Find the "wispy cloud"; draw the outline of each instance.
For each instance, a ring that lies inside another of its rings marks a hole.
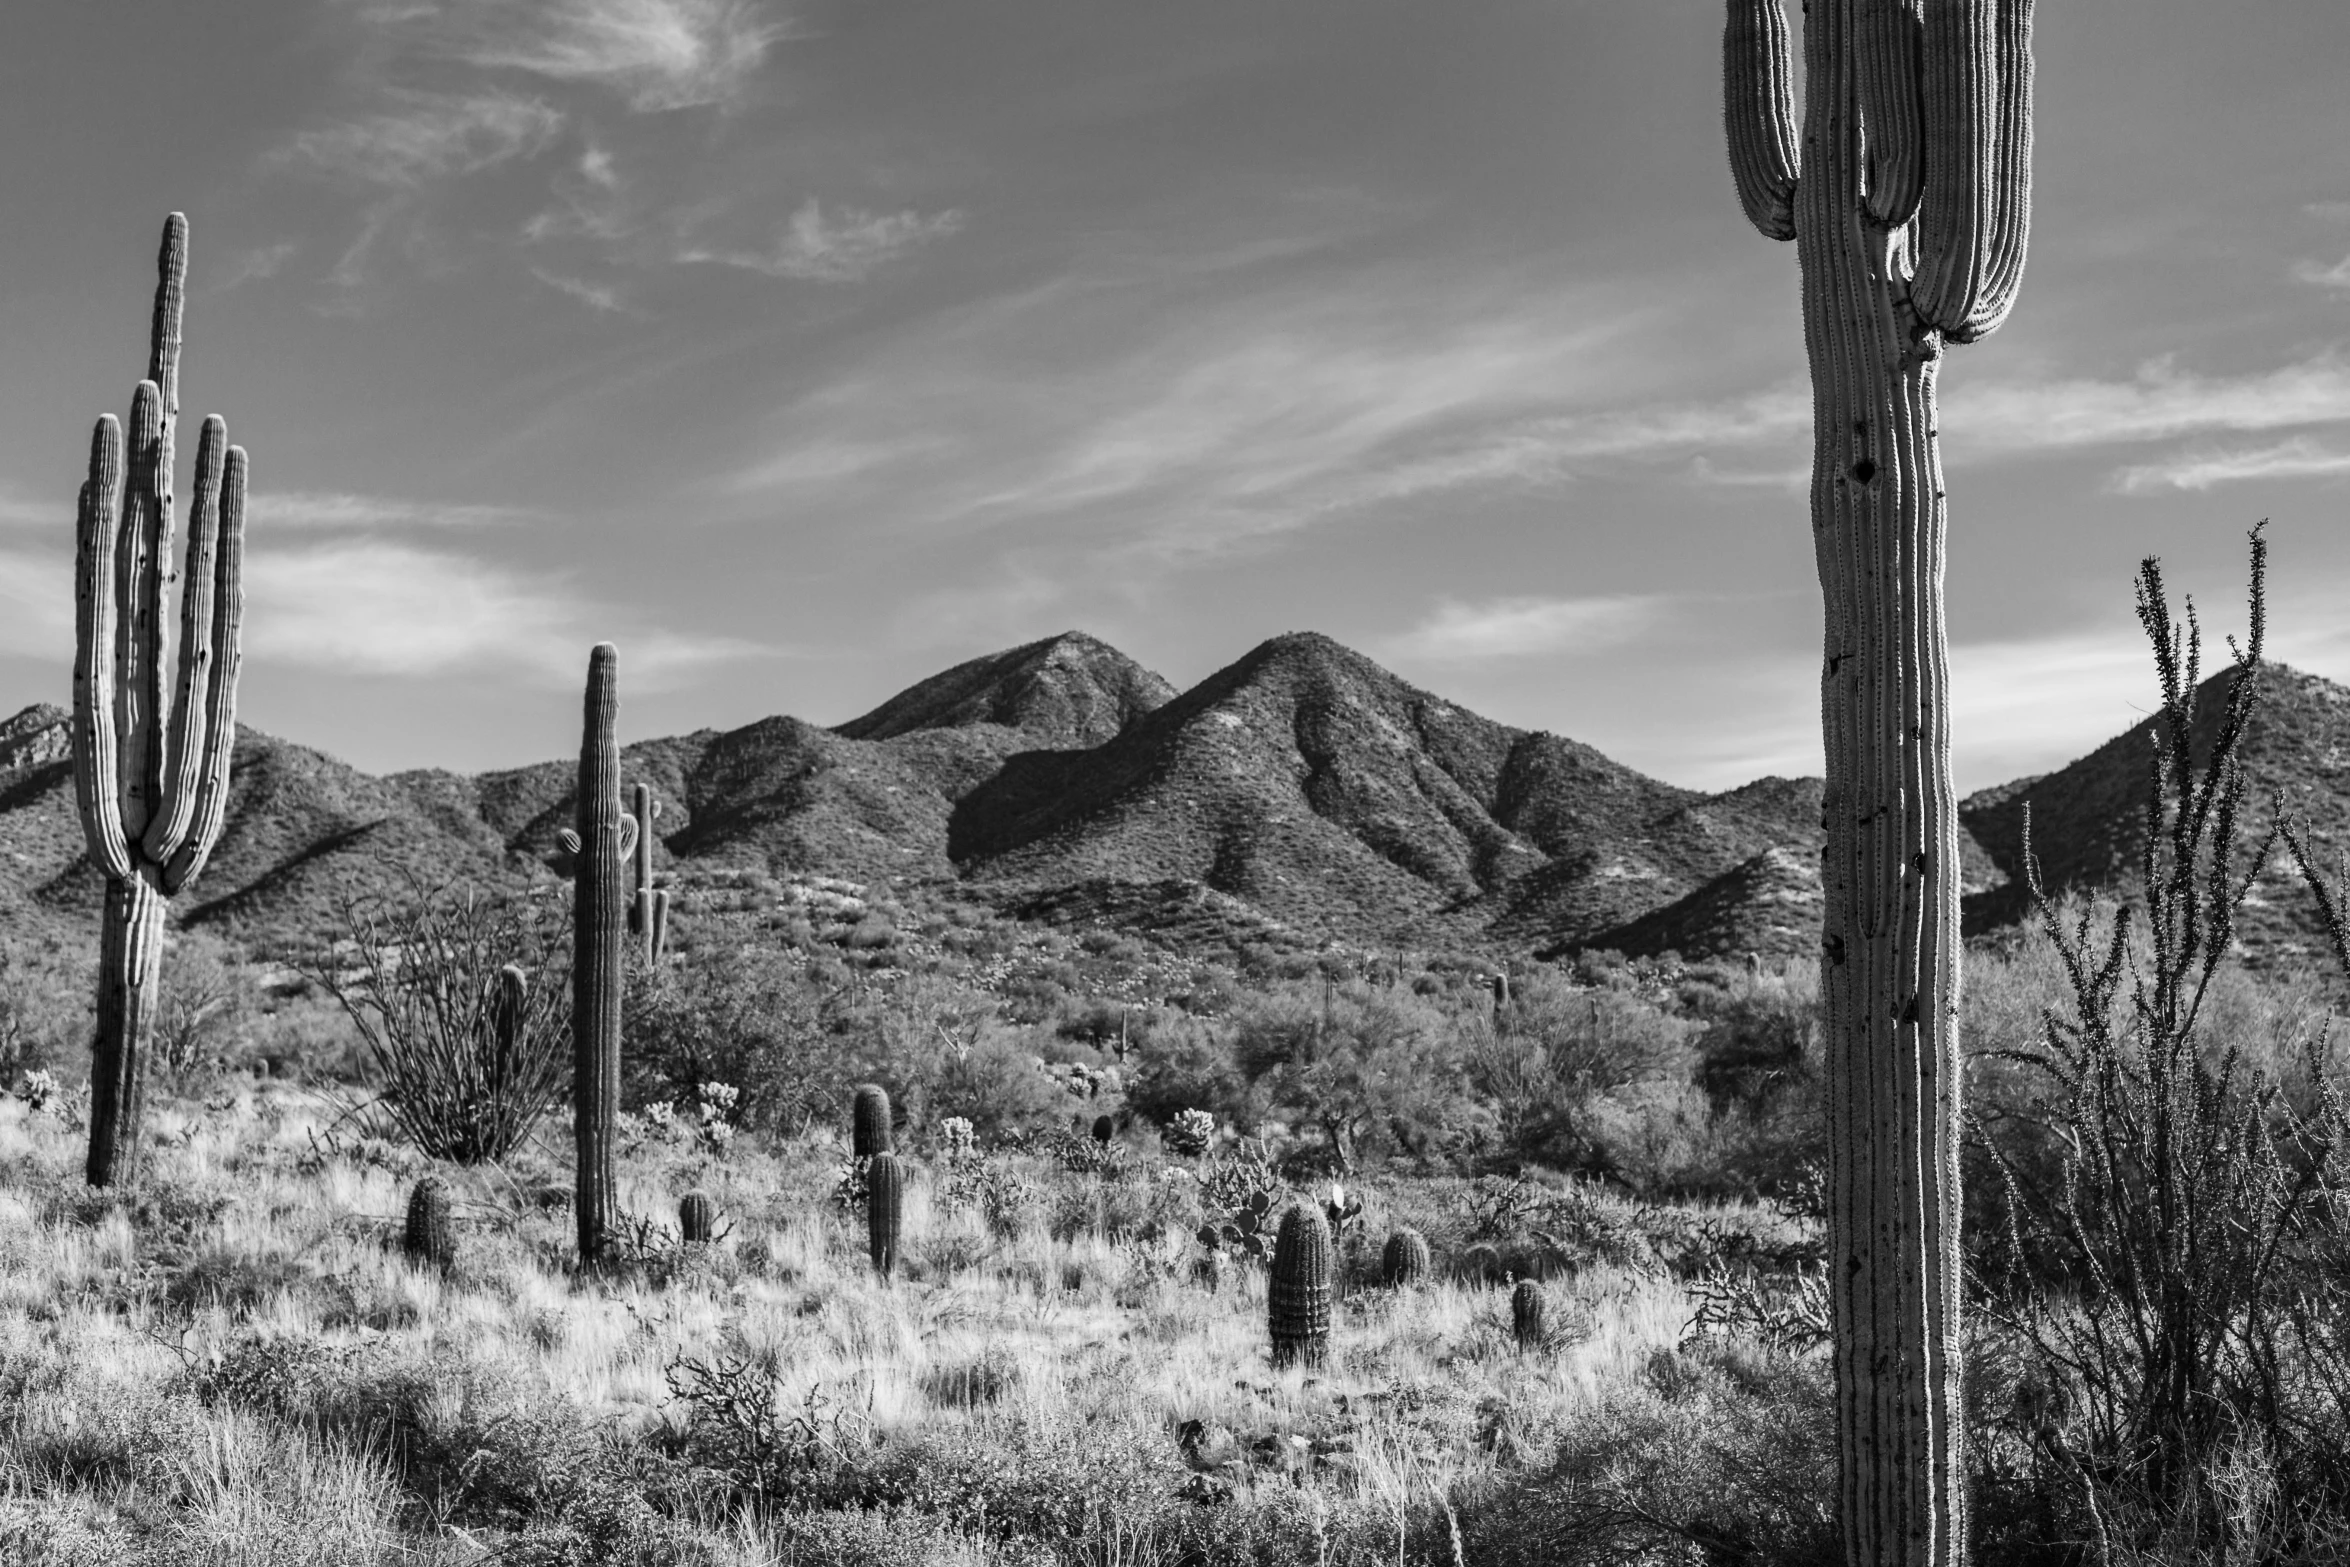
[[[513,159],[533,156],[544,149],[562,127],[564,115],[541,100],[502,92],[438,93],[395,89],[386,92],[391,108],[297,134],[285,153],[287,159],[360,181],[383,186],[413,187],[436,178],[473,173]]]
[[[522,508],[415,500],[341,492],[293,491],[260,491],[248,498],[248,523],[267,528],[357,530],[462,529],[528,523],[539,519],[539,514]]]
[[[241,251],[231,258],[215,287],[216,291],[225,292],[250,282],[274,277],[297,251],[297,245],[291,241]]]
[[[247,644],[250,658],[370,674],[418,677],[504,666],[554,681],[575,681],[587,648],[600,638],[623,641],[633,680],[656,686],[714,663],[773,656],[776,650],[740,639],[696,636],[629,624],[629,613],[584,602],[551,588],[536,574],[517,573],[468,557],[383,540],[353,540],[254,552],[246,558]]]
[[[2350,422],[2350,363],[2329,352],[2277,368],[2234,376],[2209,376],[2181,370],[2170,357],[2147,362],[2129,381],[2067,379],[1999,384],[1956,382],[1945,399],[1944,432],[1951,441],[1975,450],[2028,452],[2138,443],[2208,434],[2262,431],[2314,424]]]
[[[1384,656],[1450,663],[1486,661],[1556,653],[1620,641],[1654,620],[1666,601],[1658,596],[1621,595],[1577,598],[1505,597],[1470,603],[1445,597],[1417,626],[1385,642],[1379,650]]]
[[[773,246],[760,250],[688,248],[676,258],[684,263],[716,263],[794,279],[839,282],[860,280],[876,268],[923,245],[958,232],[966,222],[959,208],[926,215],[910,210],[882,213],[844,206],[829,217],[813,197],[796,210]]]
[[[539,281],[600,312],[619,312],[626,308],[622,295],[615,286],[597,284],[533,267],[530,273]]]
[[[2329,266],[2320,262],[2306,260],[2296,263],[2293,273],[2297,280],[2319,287],[2338,290],[2350,290],[2350,255]]]
[[[538,0],[534,3],[487,3],[482,0],[400,7],[399,24],[426,32],[433,46],[479,68],[516,70],[554,80],[592,83],[620,93],[639,111],[662,111],[725,103],[738,94],[763,64],[769,47],[789,31],[763,6],[744,0]]]
[[[2350,450],[2331,447],[2304,436],[2282,442],[2249,448],[2199,450],[2124,468],[2112,476],[2109,487],[2123,494],[2141,494],[2172,490],[2201,492],[2221,485],[2250,481],[2350,475]]]

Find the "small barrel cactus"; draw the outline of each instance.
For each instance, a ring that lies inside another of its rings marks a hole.
[[[887,1091],[877,1084],[868,1083],[858,1086],[854,1093],[852,1115],[852,1155],[859,1159],[872,1158],[892,1151],[891,1106]]]
[[[678,1210],[682,1237],[687,1243],[702,1244],[711,1241],[716,1207],[708,1193],[698,1188],[688,1191],[680,1200]]]
[[[885,1152],[875,1157],[868,1169],[868,1212],[869,1252],[873,1266],[885,1281],[892,1277],[898,1261],[902,1226],[905,1166],[894,1154]]]
[[[401,1251],[412,1265],[431,1268],[445,1274],[453,1267],[456,1253],[455,1226],[450,1195],[446,1184],[436,1176],[426,1176],[416,1184],[408,1204]]]
[[[1091,1134],[1094,1141],[1105,1146],[1113,1140],[1116,1130],[1115,1118],[1108,1114],[1103,1114],[1096,1117],[1091,1128]]]
[[[1414,1229],[1400,1228],[1390,1234],[1382,1253],[1382,1282],[1392,1288],[1408,1288],[1424,1282],[1431,1268],[1430,1248],[1424,1237]]]
[[[1311,1204],[1293,1206],[1282,1220],[1274,1252],[1268,1293],[1273,1362],[1277,1368],[1299,1363],[1316,1367],[1326,1358],[1331,1325],[1333,1248],[1326,1219]]]
[[[1541,1285],[1536,1280],[1526,1279],[1516,1284],[1511,1300],[1513,1331],[1517,1345],[1523,1350],[1540,1350],[1548,1339],[1546,1299]]]
[[[1502,1271],[1500,1253],[1491,1244],[1482,1242],[1472,1245],[1459,1255],[1456,1269],[1464,1281],[1480,1285],[1493,1281]]]

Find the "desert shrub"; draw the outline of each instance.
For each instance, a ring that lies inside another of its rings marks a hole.
[[[1125,1086],[1126,1102],[1137,1114],[1165,1128],[1187,1111],[1203,1110],[1219,1121],[1246,1124],[1251,1110],[1246,1079],[1226,1039],[1204,1023],[1184,1022],[1150,1030],[1130,1050]]]
[[[1457,1146],[1476,1131],[1480,1111],[1466,1093],[1456,1037],[1441,1012],[1408,993],[1326,981],[1319,985],[1280,985],[1243,1007],[1233,1021],[1231,1053],[1254,1093],[1272,1114],[1311,1126],[1322,1134],[1328,1169],[1349,1173],[1366,1154],[1396,1151],[1419,1156]]]
[[[845,1088],[857,1081],[859,1062],[845,1026],[846,990],[799,952],[758,945],[728,946],[708,942],[670,962],[632,972],[627,997],[623,1050],[624,1098],[632,1105],[694,1099],[705,1082],[737,1087],[736,1122],[755,1129],[795,1134],[832,1114]]]
[[[403,869],[404,887],[398,894],[368,893],[342,902],[340,940],[297,961],[302,974],[335,998],[363,1040],[378,1092],[376,1106],[426,1155],[469,1164],[505,1158],[564,1091],[569,1068],[569,948],[566,911],[559,901],[499,897],[455,882],[430,884]],[[498,1022],[501,969],[521,965],[529,980],[513,1049],[502,1046]]]
[[[256,1003],[255,986],[243,963],[208,939],[183,933],[166,952],[161,966],[159,1002],[151,1036],[151,1060],[157,1086],[184,1093],[197,1088],[231,1066],[240,1027]]]
[[[1642,1122],[1673,1111],[1698,1059],[1693,1045],[1702,1025],[1670,1015],[1632,988],[1579,987],[1546,970],[1524,977],[1507,1006],[1467,1015],[1461,1026],[1467,1080],[1491,1107],[1502,1145],[1513,1152],[1564,1169],[1606,1170],[1618,1163],[1638,1139]],[[1653,1149],[1645,1162],[1661,1162]]]

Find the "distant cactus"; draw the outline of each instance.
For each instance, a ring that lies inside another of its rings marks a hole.
[[[893,1151],[891,1124],[892,1112],[887,1091],[877,1084],[868,1083],[859,1086],[854,1093],[852,1112],[852,1156],[858,1158],[872,1158]]]
[[[1204,1110],[1193,1108],[1178,1112],[1162,1132],[1162,1140],[1167,1150],[1181,1156],[1194,1157],[1205,1154],[1212,1145],[1216,1132],[1216,1124],[1213,1114]]]
[[[714,1203],[706,1192],[698,1188],[688,1191],[680,1200],[678,1210],[682,1237],[687,1243],[702,1244],[711,1241],[715,1211]]]
[[[1463,1279],[1478,1284],[1490,1283],[1502,1272],[1502,1265],[1499,1251],[1488,1243],[1480,1242],[1469,1247],[1459,1255],[1456,1269]]]
[[[196,456],[184,572],[173,561],[172,485],[187,247],[187,219],[174,212],[164,225],[146,376],[133,395],[128,435],[110,413],[96,423],[76,520],[76,612],[72,738],[75,793],[90,862],[105,880],[88,1120],[87,1182],[99,1188],[136,1179],[148,1043],[157,1003],[166,902],[199,874],[221,833],[227,806],[242,614],[241,567],[247,459],[216,416],[204,420]],[[179,580],[180,647],[172,658],[170,583]]]
[[[1116,1128],[1115,1120],[1111,1115],[1103,1114],[1096,1117],[1091,1128],[1091,1135],[1095,1142],[1106,1146],[1114,1139]]]
[[[1382,1281],[1391,1288],[1409,1288],[1424,1282],[1430,1270],[1431,1261],[1429,1244],[1418,1231],[1400,1227],[1389,1235],[1382,1253]]]
[[[869,1251],[872,1264],[885,1281],[892,1277],[898,1262],[902,1227],[905,1166],[895,1154],[885,1152],[874,1157],[868,1169],[868,1215]]]
[[[634,819],[639,825],[633,852],[634,888],[627,915],[627,930],[639,939],[642,959],[648,965],[657,964],[665,953],[669,894],[653,888],[652,849],[654,838],[653,825],[660,815],[661,804],[653,795],[650,785],[640,781],[633,787]]]
[[[1322,1214],[1309,1204],[1293,1206],[1282,1220],[1273,1258],[1269,1287],[1269,1321],[1273,1362],[1277,1368],[1298,1363],[1317,1367],[1326,1357],[1331,1324],[1333,1252],[1328,1226]]]
[[[1546,1298],[1541,1285],[1536,1280],[1526,1279],[1516,1284],[1511,1301],[1513,1332],[1516,1343],[1522,1350],[1540,1350],[1548,1339]]]
[[[431,1268],[445,1274],[454,1266],[456,1247],[454,1221],[450,1196],[446,1184],[436,1176],[425,1176],[415,1186],[408,1205],[402,1241],[403,1254],[412,1265]]]

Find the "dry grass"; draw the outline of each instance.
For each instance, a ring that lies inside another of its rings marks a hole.
[[[1402,1560],[1407,1535],[1466,1486],[1539,1468],[1563,1430],[1624,1387],[1683,1332],[1690,1304],[1669,1279],[1597,1266],[1553,1285],[1553,1315],[1573,1328],[1551,1354],[1523,1355],[1510,1343],[1504,1291],[1442,1283],[1404,1295],[1364,1288],[1340,1304],[1333,1360],[1317,1377],[1270,1369],[1261,1277],[1243,1275],[1213,1295],[1188,1277],[1190,1196],[1179,1179],[1103,1192],[1057,1170],[1037,1174],[1044,1201],[1016,1235],[993,1237],[977,1214],[944,1212],[928,1175],[908,1193],[904,1275],[886,1287],[865,1266],[862,1227],[827,1202],[839,1150],[823,1140],[704,1159],[683,1143],[648,1142],[625,1161],[624,1205],[674,1223],[675,1196],[696,1183],[714,1195],[728,1232],[694,1253],[658,1246],[641,1267],[600,1279],[570,1273],[570,1215],[535,1195],[568,1182],[545,1137],[506,1168],[453,1171],[464,1235],[449,1278],[413,1269],[396,1250],[396,1219],[421,1162],[378,1142],[321,1150],[324,1108],[275,1092],[218,1109],[173,1105],[151,1116],[157,1147],[142,1191],[113,1202],[79,1185],[80,1136],[59,1113],[0,1101],[0,1549],[36,1562],[808,1561],[857,1559],[873,1541],[809,1535],[802,1519],[757,1515],[758,1484],[713,1469],[670,1373],[684,1360],[771,1377],[776,1411],[817,1411],[868,1490],[857,1501],[929,1519],[891,1527],[907,1561],[1182,1560],[1122,1486],[1304,1521],[1297,1559],[1337,1559],[1382,1536],[1381,1559]],[[1105,1499],[1096,1516],[1025,1528],[982,1513],[1024,1493],[1047,1512],[1089,1495]],[[991,1477],[977,1455],[994,1455],[1026,1478]],[[1416,1199],[1401,1188],[1382,1194],[1399,1214]]]

